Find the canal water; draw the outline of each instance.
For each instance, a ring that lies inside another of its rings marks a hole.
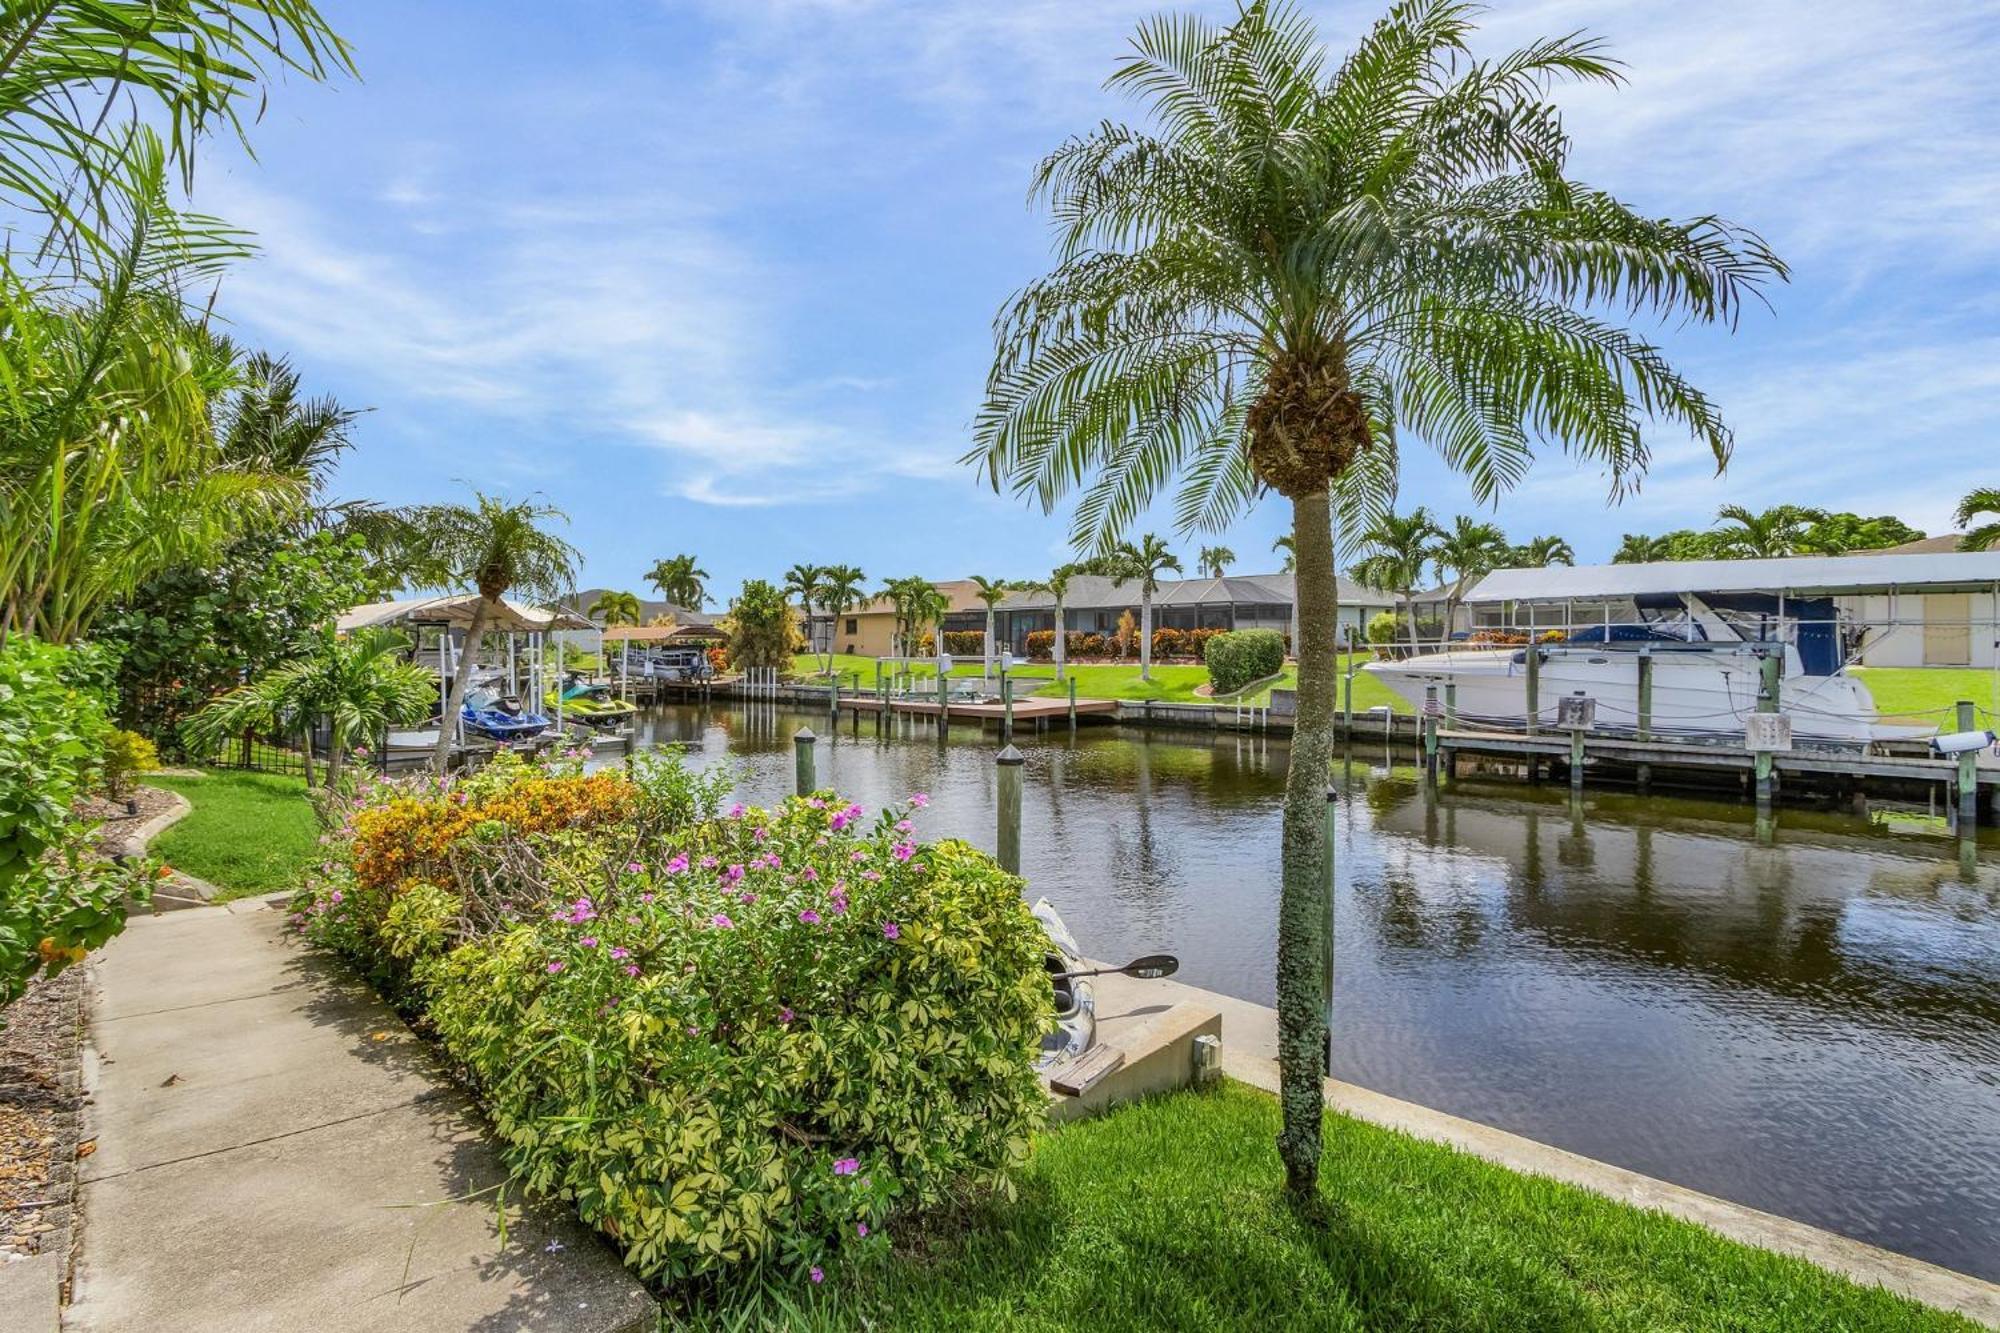
[[[1780,810],[1774,835],[1760,839],[1744,805],[1591,792],[1579,811],[1565,789],[1474,779],[1428,794],[1407,757],[1376,744],[1347,751],[1338,769],[1334,1074],[1354,1083],[1997,1281],[2000,1277],[2000,840],[1985,830],[1974,860],[1921,811],[1864,816]],[[1054,900],[1087,952],[1109,960],[1162,951],[1179,954],[1186,982],[1263,1004],[1272,1002],[1280,811],[1288,746],[1277,737],[1088,728],[1020,739],[1026,762],[1022,866],[1033,892]],[[927,791],[920,831],[994,847],[994,736],[914,719],[851,722],[758,706],[654,708],[639,718],[638,744],[685,744],[697,760],[735,765],[742,799],[768,803],[790,792],[794,732],[815,728],[819,782],[869,806]]]

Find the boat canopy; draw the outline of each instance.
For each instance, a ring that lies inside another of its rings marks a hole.
[[[1762,593],[1778,596],[1848,596],[1902,592],[1983,592],[2000,586],[2000,548],[1995,551],[1795,557],[1776,559],[1678,561],[1588,566],[1501,569],[1485,575],[1461,600],[1467,604],[1566,602],[1692,593],[1712,601],[1715,594]]]
[[[480,595],[475,593],[388,601],[357,606],[337,617],[336,627],[341,633],[369,627],[415,626],[447,626],[460,629],[469,628]],[[561,606],[538,606],[502,599],[499,614],[489,616],[486,628],[496,632],[535,633],[559,630],[590,630],[596,627],[588,618]]]

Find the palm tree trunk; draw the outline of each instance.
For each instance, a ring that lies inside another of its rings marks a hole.
[[[332,725],[330,718],[330,750],[326,767],[326,785],[337,790],[338,780],[342,769],[343,753],[345,745],[339,728]]]
[[[1057,682],[1065,681],[1066,641],[1066,615],[1063,602],[1058,598],[1055,610],[1055,636],[1052,646],[1052,652],[1055,665],[1055,678]]]
[[[1152,650],[1152,633],[1151,592],[1142,586],[1142,605],[1140,654],[1141,664],[1141,680],[1149,682]]]
[[[489,603],[483,595],[475,606],[472,620],[466,632],[463,652],[456,669],[440,726],[440,738],[434,754],[434,766],[441,777],[447,772],[452,743],[463,701],[489,614]],[[444,639],[448,644],[448,628]]]
[[[982,669],[982,678],[990,677],[992,673],[992,666],[995,655],[996,614],[994,608],[989,606],[986,619],[985,658]]]
[[[310,790],[315,784],[315,772],[312,751],[313,739],[311,718],[307,718],[303,726],[301,734],[301,752],[304,784]]]
[[[1289,1193],[1300,1200],[1316,1198],[1331,1000],[1333,915],[1332,860],[1326,821],[1337,701],[1336,629],[1338,614],[1328,493],[1322,491],[1293,497],[1297,598],[1302,639],[1299,645],[1296,714],[1282,817],[1281,892],[1278,917],[1277,988],[1282,1125],[1278,1141]]]

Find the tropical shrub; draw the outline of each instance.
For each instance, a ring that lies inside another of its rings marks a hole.
[[[1227,632],[1217,628],[1202,628],[1185,632],[1188,656],[1205,661],[1207,644],[1216,637]]]
[[[1208,640],[1204,651],[1213,693],[1220,695],[1236,692],[1258,679],[1278,674],[1284,667],[1284,638],[1274,630],[1247,630],[1219,634]]]
[[[157,749],[151,740],[136,732],[113,728],[107,734],[102,747],[100,780],[105,794],[115,800],[122,800],[130,795],[133,778],[140,773],[151,771],[160,765]]]
[[[944,635],[944,652],[956,657],[977,657],[983,655],[985,639],[983,631],[948,631]],[[921,656],[934,656],[938,648],[935,632],[927,631],[919,638],[917,654]]]
[[[294,921],[311,937],[389,971],[428,1019],[483,1101],[511,1168],[528,1187],[566,1197],[648,1277],[679,1279],[755,1263],[802,1271],[884,1247],[892,1214],[1006,1183],[1046,1109],[1032,1061],[1050,1006],[1039,931],[1013,878],[963,842],[918,843],[910,820],[923,797],[874,817],[826,795],[716,813],[726,780],[694,775],[667,758],[641,761],[632,777],[498,763],[448,786],[373,781],[343,825],[343,848],[296,901]]]
[[[1055,634],[1053,630],[1031,631],[1026,636],[1026,647],[1029,658],[1036,661],[1047,661],[1052,659],[1054,646]],[[1066,656],[1069,645],[1066,643]]]
[[[1139,625],[1137,617],[1128,609],[1120,613],[1115,633],[1108,646],[1115,656],[1128,658],[1137,656],[1139,649]]]
[[[72,677],[75,653],[16,634],[0,646],[0,1004],[12,1002],[38,973],[56,974],[123,929],[127,892],[145,896],[139,877],[97,857],[90,843],[90,828],[73,816],[73,802],[100,780],[102,749],[110,730],[102,697]]]
[[[1152,639],[1152,654],[1154,659],[1184,657],[1188,655],[1189,647],[1187,632],[1174,628],[1164,627],[1154,631]]]
[[[726,635],[729,663],[736,668],[789,668],[794,655],[805,650],[806,640],[798,626],[798,619],[783,590],[762,579],[747,580],[720,625]]]
[[[1365,634],[1367,641],[1374,645],[1385,645],[1393,642],[1399,633],[1400,620],[1393,612],[1383,611],[1375,614],[1367,623]]]
[[[1077,656],[1087,658],[1100,658],[1106,656],[1109,648],[1106,638],[1101,634],[1092,632],[1082,634],[1076,645],[1078,650]]]

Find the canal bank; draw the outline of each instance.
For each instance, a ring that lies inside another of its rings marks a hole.
[[[2000,1272],[2000,931],[2000,836],[1985,828],[1969,874],[1943,821],[1913,810],[1782,809],[1764,839],[1748,806],[1594,789],[1578,802],[1565,789],[1472,779],[1428,789],[1406,748],[1357,744],[1337,769],[1336,1076],[1345,1082],[1985,1278]],[[1053,898],[1089,952],[1106,957],[1175,952],[1187,983],[1255,1004],[1272,1003],[1279,810],[1289,746],[1280,733],[1184,732],[1104,726],[1025,737],[1023,869],[1035,892]],[[765,707],[661,708],[641,713],[637,743],[687,745],[696,764],[732,764],[743,800],[773,801],[792,789],[796,731],[818,732],[818,780],[873,808],[924,790],[923,832],[994,848],[997,783],[992,732],[907,717],[831,730],[821,714]]]

